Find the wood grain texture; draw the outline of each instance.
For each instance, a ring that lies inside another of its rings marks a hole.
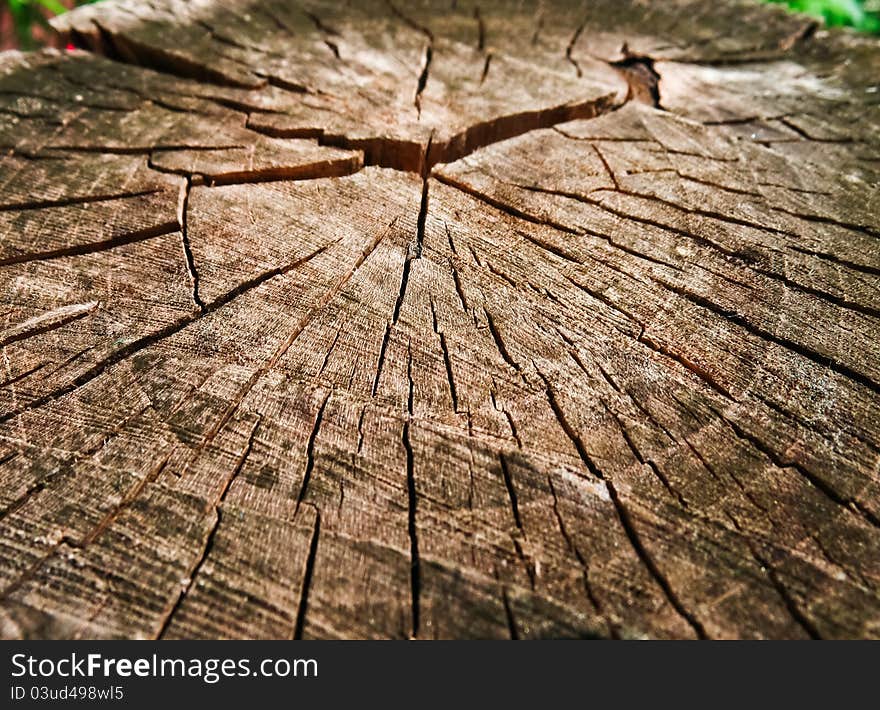
[[[77,51],[0,55],[0,633],[5,638],[880,638],[880,44],[771,8],[736,0],[403,2],[113,0],[78,9],[55,22]]]

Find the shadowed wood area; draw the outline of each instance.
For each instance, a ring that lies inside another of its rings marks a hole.
[[[774,8],[736,0],[389,2],[119,0],[85,7],[54,20],[75,51],[0,55],[0,635],[7,638],[801,638],[880,637],[880,44]]]

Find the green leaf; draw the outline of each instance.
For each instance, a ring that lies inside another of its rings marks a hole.
[[[880,15],[876,10],[876,0],[820,0],[767,0],[773,2],[785,4],[792,10],[805,13],[824,20],[828,26],[850,26],[864,32],[880,33]]]
[[[62,14],[68,10],[59,0],[32,0],[34,1],[51,12],[56,15]]]

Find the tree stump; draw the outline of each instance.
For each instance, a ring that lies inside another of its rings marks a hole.
[[[319,2],[123,0],[83,8],[55,20],[73,50],[0,55],[2,178],[0,281],[0,628],[5,638],[204,638],[879,637],[880,613],[880,44],[768,6],[730,0],[548,2],[533,0]]]

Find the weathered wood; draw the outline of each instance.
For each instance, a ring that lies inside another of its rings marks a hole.
[[[120,2],[84,7],[55,21],[77,51],[0,55],[0,350],[0,634],[5,637],[625,637],[880,637],[880,191],[880,44],[769,7],[737,2],[380,2]]]

